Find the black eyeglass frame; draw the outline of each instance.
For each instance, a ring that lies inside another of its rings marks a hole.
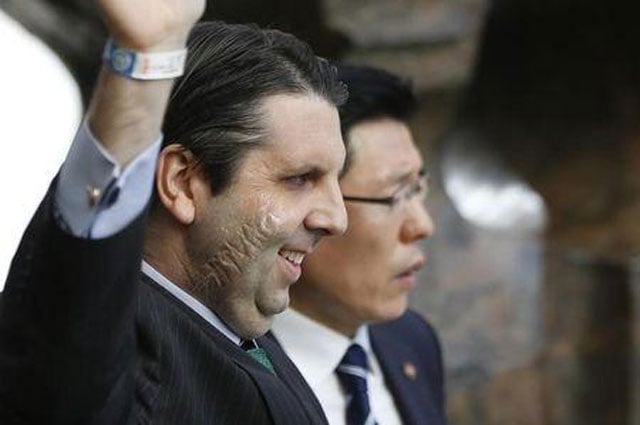
[[[353,202],[371,203],[385,205],[389,206],[391,208],[402,200],[398,196],[406,187],[415,185],[418,182],[423,181],[425,190],[428,192],[430,176],[426,170],[421,170],[418,178],[409,185],[402,186],[392,195],[388,197],[363,197],[343,195],[343,200]],[[412,192],[410,198],[416,195],[419,191]]]
[[[392,206],[397,202],[395,197],[375,198],[360,197],[350,196],[343,196],[343,200],[346,201],[381,204],[385,205]]]

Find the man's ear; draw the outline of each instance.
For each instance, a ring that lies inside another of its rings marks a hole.
[[[185,225],[193,223],[196,213],[196,191],[201,190],[205,179],[201,172],[195,165],[196,160],[192,153],[179,144],[171,144],[162,149],[159,156],[156,174],[156,189],[160,201],[176,220]]]

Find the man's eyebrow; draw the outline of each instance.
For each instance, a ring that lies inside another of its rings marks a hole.
[[[414,171],[406,171],[404,172],[390,173],[386,179],[388,182],[396,184],[397,183],[402,183],[407,182],[413,179],[414,175]],[[423,164],[417,173],[420,178],[426,174],[426,168]]]

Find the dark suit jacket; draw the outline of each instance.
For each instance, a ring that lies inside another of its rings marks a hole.
[[[392,394],[404,425],[442,425],[446,424],[442,358],[440,344],[432,327],[419,314],[409,311],[400,318],[389,323],[370,325],[370,335],[372,347],[380,363],[387,386]]]
[[[408,310],[403,316],[394,321],[369,326],[372,348],[378,358],[384,377],[386,385],[393,397],[404,425],[446,425],[443,367],[440,343],[432,327],[418,314]],[[276,335],[270,332],[267,336],[277,343]]]
[[[51,199],[48,195],[26,231],[12,265],[0,304],[0,424],[17,424],[178,424],[182,425],[199,424],[327,424],[319,404],[295,367],[272,341],[260,338],[259,342],[269,353],[277,374],[273,375],[208,324],[198,315],[148,278],[139,276],[145,218],[141,217],[117,235],[101,240],[87,240],[73,237],[59,229],[52,218]]]
[[[434,329],[419,314],[408,310],[403,316],[393,321],[369,326],[371,343],[381,367],[386,385],[393,397],[404,425],[446,425],[444,381],[441,347]],[[276,336],[271,332],[266,335],[278,344]]]

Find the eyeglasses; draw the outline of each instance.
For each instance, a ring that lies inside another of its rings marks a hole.
[[[358,202],[379,204],[386,205],[393,209],[418,195],[425,197],[428,193],[430,184],[430,179],[429,175],[425,170],[421,170],[419,176],[414,180],[408,184],[401,187],[393,194],[391,196],[378,198],[371,197],[343,196],[344,201]]]

